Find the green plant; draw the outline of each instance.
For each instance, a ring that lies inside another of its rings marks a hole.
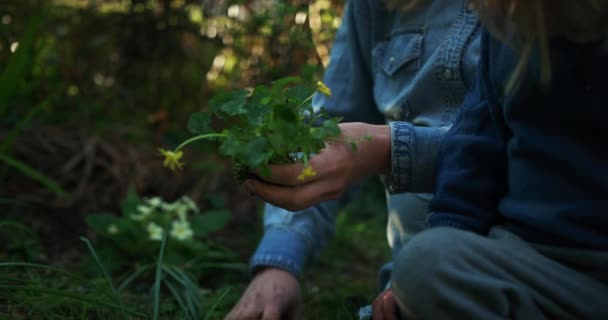
[[[317,91],[331,97],[331,90],[322,83],[318,81],[316,91],[303,84],[299,77],[288,77],[275,81],[271,87],[260,85],[251,90],[238,90],[217,95],[210,102],[211,110],[207,112],[197,112],[192,114],[188,122],[188,128],[195,136],[185,141],[172,151],[161,149],[160,151],[165,157],[165,165],[173,170],[182,167],[183,148],[197,140],[216,139],[221,142],[219,153],[232,158],[237,166],[264,175],[269,175],[269,164],[284,164],[298,162],[303,162],[305,167],[299,178],[303,180],[316,174],[308,162],[309,158],[324,148],[327,140],[338,136],[340,132],[338,125],[340,119],[330,117],[323,109],[314,111],[311,102]],[[220,132],[214,131],[210,124],[216,119],[222,121],[227,127]]]
[[[90,214],[85,219],[88,225],[94,229],[100,238],[100,254],[107,261],[112,261],[111,270],[117,270],[123,267],[145,264],[153,262],[151,258],[155,256],[164,235],[167,234],[167,250],[165,260],[168,265],[191,266],[196,259],[204,259],[206,254],[214,255],[214,244],[206,242],[208,234],[221,229],[229,219],[229,213],[224,210],[209,210],[202,213],[192,199],[185,196],[173,202],[167,202],[158,197],[141,200],[132,190],[122,204],[122,215],[118,216],[110,214]],[[228,252],[224,257],[229,258]]]
[[[26,29],[20,37],[20,42],[14,53],[10,57],[0,73],[0,117],[6,117],[15,116],[10,112],[17,112],[20,120],[10,125],[0,144],[0,162],[7,168],[12,168],[24,175],[38,182],[60,197],[69,195],[59,184],[49,177],[25,163],[14,158],[10,155],[12,146],[19,133],[30,124],[31,120],[48,107],[48,99],[41,102],[32,102],[29,96],[35,86],[30,78],[33,72],[35,59],[41,50],[36,46],[38,39],[37,35],[45,22],[46,9],[40,9],[29,19]],[[0,180],[5,173],[0,170]],[[25,110],[25,114],[19,114],[20,110]]]

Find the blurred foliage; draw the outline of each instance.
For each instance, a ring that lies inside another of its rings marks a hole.
[[[51,100],[44,117],[44,122],[76,121],[78,125],[94,129],[120,124],[136,128],[145,128],[150,124],[161,127],[159,134],[164,135],[167,125],[182,128],[187,114],[206,107],[207,101],[217,90],[236,87],[249,87],[288,75],[300,75],[306,78],[320,77],[322,59],[326,59],[327,47],[339,22],[339,6],[325,0],[313,1],[310,9],[307,1],[252,0],[248,1],[205,0],[58,0],[46,1],[24,0],[0,5],[0,66],[4,66],[19,45],[20,37],[33,13],[39,12],[42,2],[48,6],[44,27],[38,32],[33,64],[26,82],[29,89],[1,109],[9,109],[9,115],[2,117],[2,124],[17,121],[25,109],[44,100]]]
[[[53,318],[48,310],[59,310],[55,318],[118,318],[123,304],[128,308],[149,307],[150,287],[128,286],[116,296],[100,274],[91,272],[95,266],[84,258],[90,256],[76,236],[87,235],[100,244],[94,233],[85,229],[84,214],[91,212],[118,212],[126,191],[132,183],[143,196],[158,195],[171,201],[187,194],[205,211],[211,208],[230,208],[233,218],[224,229],[207,240],[210,247],[231,247],[245,262],[255,246],[260,230],[259,217],[252,213],[253,199],[225,178],[230,172],[218,158],[204,153],[179,175],[175,176],[163,169],[156,147],[173,146],[188,136],[186,125],[190,113],[209,110],[209,99],[217,93],[238,88],[251,88],[288,76],[298,76],[306,81],[320,80],[345,0],[0,0],[0,81],[3,89],[0,93],[0,223],[1,236],[0,261],[25,261],[69,268],[78,266],[77,274],[85,274],[86,280],[43,267],[37,269],[7,262],[0,271],[0,314],[19,319]],[[343,307],[339,301],[350,294],[368,294],[374,286],[376,261],[384,259],[378,243],[384,243],[383,221],[377,219],[383,195],[381,191],[359,205],[338,223],[338,240],[328,249],[328,254],[307,277],[320,286],[307,284],[303,287],[311,318],[332,319],[336,315],[329,306]],[[205,274],[193,277],[203,296],[203,313],[222,301],[209,319],[221,319],[243,290],[247,279],[241,271],[232,273],[226,271],[241,268],[233,263],[222,264],[205,259]],[[124,274],[109,272],[115,283],[125,283]],[[113,270],[100,245],[99,254],[108,269]],[[161,306],[161,312],[172,313],[178,305]],[[372,235],[379,250],[368,254]],[[168,271],[164,273],[170,284],[180,282]],[[170,295],[171,288],[166,284],[160,294]],[[374,219],[369,223],[352,223],[357,219]],[[153,270],[146,269],[144,278],[151,279]],[[359,258],[363,267],[348,262]],[[224,255],[219,259],[234,261],[232,256]],[[224,299],[226,287],[234,287]],[[362,239],[348,245],[350,238]],[[340,273],[339,281],[330,276]],[[60,198],[65,193],[71,200]]]

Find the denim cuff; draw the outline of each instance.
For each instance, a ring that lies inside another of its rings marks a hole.
[[[296,277],[300,276],[308,256],[308,245],[305,239],[295,231],[284,228],[275,227],[267,229],[256,251],[250,261],[250,267],[252,271],[259,267],[275,267],[283,269],[291,273]]]
[[[391,133],[391,170],[390,175],[381,177],[387,189],[391,194],[409,192],[434,192],[434,173],[437,155],[440,149],[447,128],[441,127],[425,127],[415,126],[407,122],[389,122]]]

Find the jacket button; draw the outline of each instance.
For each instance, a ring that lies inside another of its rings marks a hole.
[[[444,74],[445,79],[450,80],[452,80],[453,76],[453,73],[451,69],[445,69]]]

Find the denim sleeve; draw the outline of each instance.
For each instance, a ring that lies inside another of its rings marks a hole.
[[[267,204],[265,205],[264,220],[265,233],[258,247],[251,260],[250,265],[252,269],[263,266],[270,266],[284,269],[297,276],[301,274],[305,265],[312,259],[316,257],[329,239],[333,236],[335,229],[335,217],[340,205],[340,201],[335,200],[325,202],[313,207],[297,212],[292,212]]]
[[[332,91],[331,98],[320,94],[315,95],[312,104],[316,111],[323,107],[331,116],[342,117],[344,122],[362,122],[376,124],[384,124],[384,117],[378,109],[373,97],[373,83],[371,71],[371,35],[369,30],[371,27],[369,13],[371,9],[367,7],[367,1],[348,1],[344,11],[342,24],[337,33],[332,46],[329,64],[324,74],[324,82]]]
[[[501,217],[498,211],[499,202],[506,192],[507,179],[506,150],[507,130],[501,109],[497,102],[489,99],[489,95],[494,95],[495,90],[488,90],[491,86],[490,78],[488,74],[488,61],[489,51],[486,33],[482,38],[482,56],[475,86],[465,99],[460,113],[451,129],[446,135],[439,157],[436,194],[430,204],[431,214],[427,220],[429,227],[448,226],[468,230],[482,234],[486,234],[492,226],[498,223]]]
[[[384,183],[388,191],[392,194],[407,192],[430,193],[434,191],[434,174],[437,155],[439,152],[447,127],[430,127],[416,126],[408,122],[389,122],[391,133],[391,169],[390,174],[382,177]]]

